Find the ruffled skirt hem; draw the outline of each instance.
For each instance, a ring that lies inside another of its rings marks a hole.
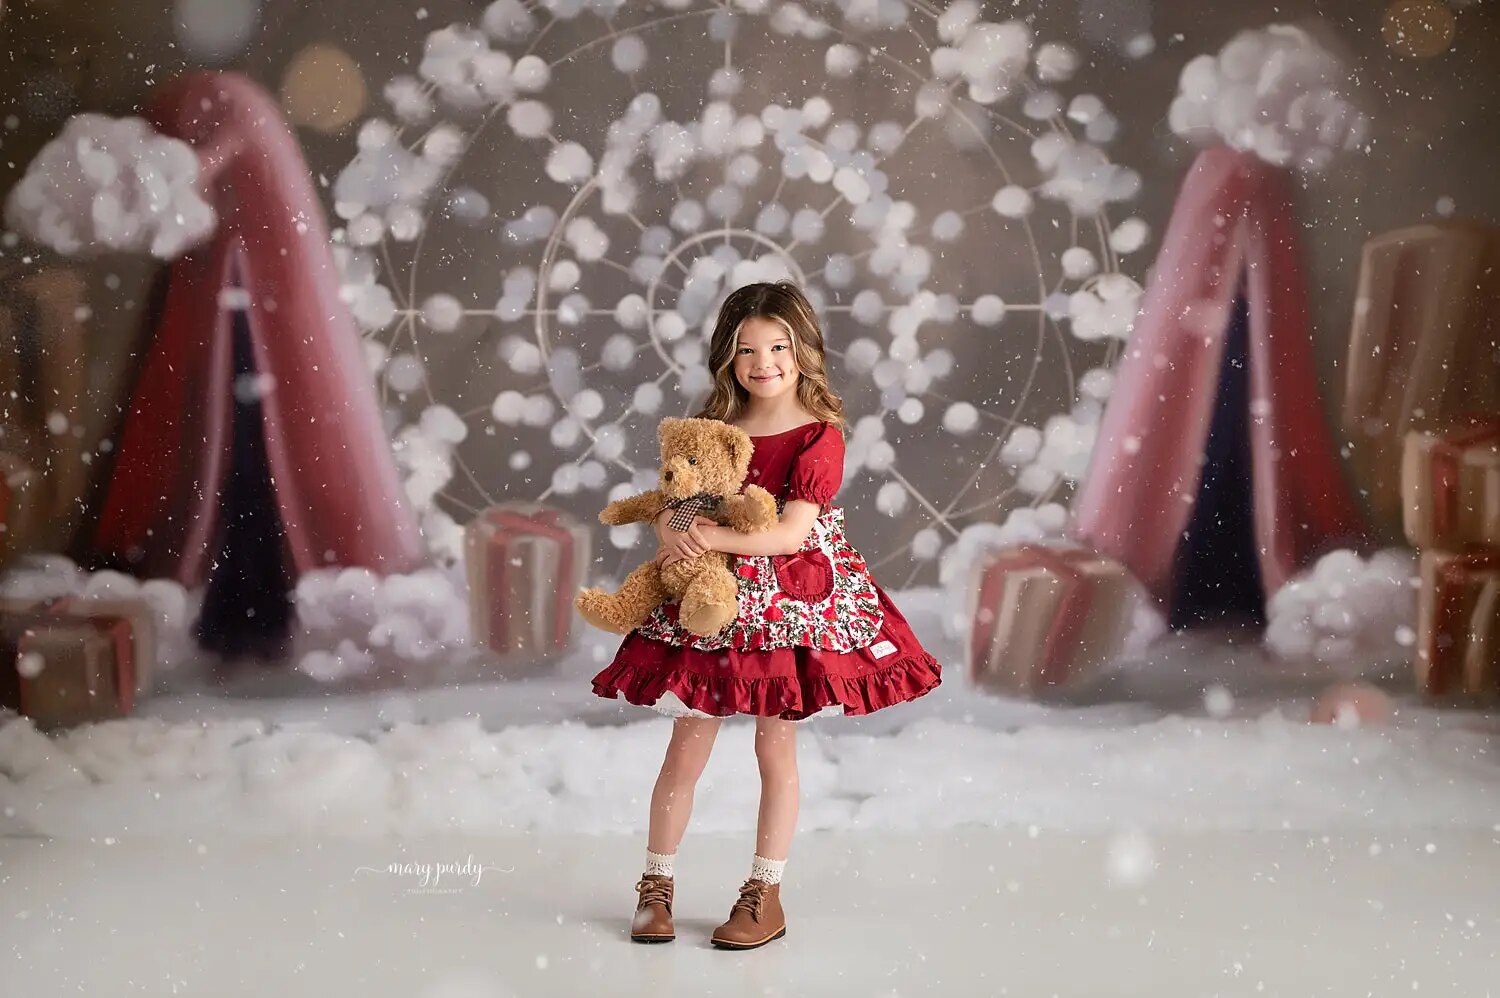
[[[846,654],[799,646],[757,651],[771,675],[749,677],[710,673],[645,661],[630,661],[623,655],[592,680],[594,694],[611,700],[621,695],[630,704],[650,707],[670,716],[728,717],[737,714],[772,716],[795,721],[830,715],[859,716],[915,699],[941,685],[941,665],[926,651],[905,655],[878,669],[864,668],[858,675],[841,675],[836,671],[840,658],[857,659],[858,651]],[[636,635],[634,639],[669,652],[674,648]],[[713,653],[698,652],[706,658]]]

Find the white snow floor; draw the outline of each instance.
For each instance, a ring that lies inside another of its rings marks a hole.
[[[646,805],[672,722],[645,709],[592,696],[588,683],[617,641],[591,632],[571,657],[527,680],[500,682],[453,663],[381,688],[325,687],[250,663],[219,684],[183,670],[133,718],[46,738],[22,720],[0,718],[0,994],[382,994],[444,998],[580,993],[610,974],[609,994],[1385,994],[1498,992],[1494,887],[1500,880],[1500,714],[1476,709],[1432,709],[1399,692],[1393,725],[1347,729],[1306,724],[1311,698],[1330,682],[1268,660],[1256,645],[1206,633],[1174,638],[1094,684],[1035,704],[995,698],[967,689],[956,646],[937,627],[940,593],[916,590],[893,595],[945,669],[945,684],[921,700],[866,717],[811,720],[799,738],[802,803],[787,875],[789,936],[751,954],[720,954],[705,943],[748,870],[758,790],[749,719],[727,720],[701,784],[678,866],[681,938],[669,946],[633,946],[624,938],[645,842]],[[470,856],[489,869],[460,893],[412,893],[413,878],[384,872],[392,862],[462,862]]]
[[[627,940],[640,842],[633,837],[557,834],[403,838],[380,841],[315,838],[212,844],[142,840],[106,844],[0,839],[2,992],[7,995],[401,996],[405,998],[509,998],[513,996],[959,996],[1493,995],[1500,986],[1495,869],[1500,846],[1495,833],[1414,827],[1402,833],[1199,832],[1154,838],[1155,869],[1140,882],[1112,883],[1111,843],[1106,837],[1000,831],[970,827],[918,834],[811,832],[795,842],[782,887],[789,933],[757,950],[740,953],[713,950],[707,937],[728,912],[749,862],[749,837],[696,834],[679,850],[675,942],[646,946]],[[470,862],[485,866],[481,874],[438,877],[384,872],[390,863]]]

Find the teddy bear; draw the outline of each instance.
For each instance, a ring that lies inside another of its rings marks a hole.
[[[661,457],[659,489],[612,501],[601,512],[598,519],[607,526],[650,521],[662,510],[672,508],[672,525],[684,529],[700,514],[746,534],[768,530],[778,522],[775,499],[759,485],[744,486],[754,442],[744,430],[719,420],[704,418],[665,418],[658,427]],[[585,621],[603,630],[625,634],[642,625],[660,603],[678,601],[678,622],[685,630],[700,636],[714,635],[738,616],[738,586],[727,554],[710,550],[695,558],[681,560],[663,567],[651,559],[633,570],[614,594],[593,587],[581,590],[574,602]]]

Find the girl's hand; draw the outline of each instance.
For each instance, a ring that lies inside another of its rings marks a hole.
[[[679,532],[672,529],[669,524],[671,511],[663,510],[656,515],[652,522],[659,540],[664,539],[666,535],[676,533],[687,534],[695,527],[717,525],[717,521],[711,518],[700,515],[695,516],[690,530]]]
[[[693,522],[686,531],[677,531],[669,525],[670,516],[663,514],[659,515],[655,522],[656,531],[661,544],[669,553],[672,561],[697,557],[711,548],[699,528],[703,526],[716,526],[715,520],[700,515],[695,517]]]

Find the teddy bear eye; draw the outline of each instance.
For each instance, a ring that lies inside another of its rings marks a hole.
[[[696,458],[691,456],[687,458],[687,462],[691,465],[696,465]]]

